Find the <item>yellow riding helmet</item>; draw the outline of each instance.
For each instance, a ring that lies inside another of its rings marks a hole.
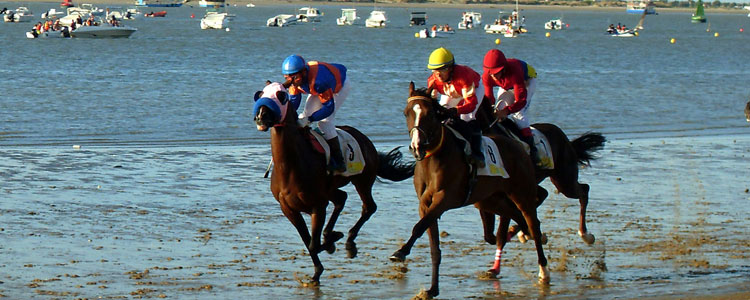
[[[435,70],[448,66],[452,66],[454,63],[454,57],[452,53],[445,48],[441,47],[432,52],[429,57],[428,65],[428,69]]]

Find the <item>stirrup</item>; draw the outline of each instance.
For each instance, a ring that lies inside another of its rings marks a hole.
[[[338,163],[338,165],[334,159],[331,159],[328,165],[328,170],[331,172],[343,173],[347,171],[347,167],[345,163]]]

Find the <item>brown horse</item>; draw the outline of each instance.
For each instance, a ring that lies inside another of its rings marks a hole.
[[[606,141],[605,137],[598,133],[589,132],[575,139],[571,142],[563,131],[557,125],[545,123],[539,123],[531,125],[544,134],[549,142],[554,163],[554,169],[545,169],[537,168],[535,173],[538,184],[548,177],[558,190],[562,194],[569,198],[578,199],[580,204],[579,225],[578,233],[585,243],[593,244],[595,240],[594,235],[588,232],[586,225],[586,211],[588,203],[588,193],[590,188],[588,184],[578,182],[579,166],[588,165],[590,160],[594,159],[593,153],[603,148]],[[512,121],[507,119],[502,123],[507,125],[503,127],[498,123],[492,124],[495,119],[489,101],[482,101],[476,117],[485,133],[507,134],[513,130],[504,130],[504,128],[516,129]],[[481,213],[483,222],[485,241],[491,244],[496,244],[495,235],[492,231],[494,226],[494,215],[486,213]],[[548,194],[544,188],[538,187],[539,206],[544,201]],[[499,269],[489,270],[494,273],[499,273]],[[509,221],[501,218],[501,222]]]
[[[269,98],[256,94],[255,122],[259,131],[271,130],[271,145],[274,167],[271,179],[271,191],[281,207],[282,211],[297,230],[309,252],[315,267],[311,285],[318,285],[320,276],[324,269],[317,254],[324,250],[332,254],[335,250],[335,242],[344,236],[341,232],[333,231],[335,223],[345,204],[347,193],[340,189],[351,182],[355,187],[363,203],[361,217],[349,231],[346,246],[348,257],[352,258],[357,256],[357,248],[354,241],[361,227],[375,212],[377,207],[371,193],[374,182],[379,177],[394,181],[401,181],[413,176],[414,164],[401,163],[401,154],[397,148],[388,153],[377,152],[372,142],[361,132],[351,127],[345,126],[338,127],[354,137],[362,150],[365,162],[362,173],[348,177],[327,174],[325,156],[314,149],[309,137],[309,127],[298,128],[295,110],[289,101],[287,92],[279,91],[276,96],[279,103],[263,105],[258,99]],[[329,201],[333,203],[334,208],[329,220],[324,229],[326,210]],[[311,228],[309,232],[301,213],[311,214]],[[280,112],[283,109],[285,113],[282,119]],[[324,236],[321,244],[321,231]]]
[[[430,241],[432,264],[432,276],[431,287],[421,297],[430,298],[439,295],[438,275],[441,258],[441,251],[439,247],[439,237],[438,220],[445,211],[471,204],[481,211],[510,218],[523,226],[527,225],[536,244],[539,267],[539,280],[543,283],[549,282],[547,263],[542,247],[539,221],[536,212],[537,202],[536,198],[537,188],[531,160],[519,144],[504,136],[494,136],[490,138],[498,145],[503,164],[510,178],[482,176],[476,177],[476,184],[471,188],[470,166],[465,162],[462,142],[443,125],[440,116],[445,114],[445,109],[423,89],[415,90],[413,81],[409,86],[410,94],[404,111],[411,139],[410,150],[417,160],[414,176],[414,186],[420,202],[420,219],[413,228],[412,235],[406,243],[391,256],[390,260],[399,262],[404,261],[417,239],[427,230]],[[499,248],[505,244],[505,239],[497,238]]]

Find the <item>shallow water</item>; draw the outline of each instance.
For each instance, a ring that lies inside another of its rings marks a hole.
[[[389,263],[387,257],[405,241],[419,217],[411,181],[375,185],[374,193],[379,209],[358,237],[359,258],[347,259],[342,251],[320,257],[326,269],[319,289],[304,288],[296,281],[312,274],[312,265],[298,235],[280,211],[262,175],[269,160],[268,133],[257,132],[251,122],[252,95],[266,79],[279,80],[278,66],[291,53],[347,65],[355,89],[339,115],[340,123],[355,126],[372,138],[380,152],[408,144],[402,113],[408,80],[424,85],[426,57],[433,48],[446,45],[463,62],[479,70],[482,56],[498,36],[465,30],[445,39],[423,40],[412,37],[417,28],[408,28],[408,8],[386,8],[392,23],[385,30],[335,26],[339,6],[323,6],[324,23],[283,28],[264,28],[265,18],[297,8],[280,6],[232,9],[238,15],[229,32],[199,30],[200,8],[168,9],[168,18],[131,21],[140,30],[126,40],[26,40],[22,34],[31,24],[0,24],[3,38],[14,42],[0,45],[5,64],[0,73],[4,87],[0,104],[0,188],[3,194],[0,219],[0,294],[12,298],[120,298],[124,297],[223,298],[405,299],[429,286],[430,261],[427,237],[420,238],[406,265]],[[615,40],[601,33],[608,23],[636,24],[637,16],[604,12],[565,12],[561,17],[572,26],[545,39],[542,24],[560,12],[526,10],[529,36],[503,40],[499,48],[536,66],[541,80],[532,108],[532,121],[556,123],[573,138],[588,130],[601,131],[610,141],[592,166],[581,171],[581,181],[592,185],[587,224],[598,240],[590,247],[577,238],[578,202],[553,193],[538,211],[550,241],[545,248],[553,275],[550,287],[534,285],[537,269],[533,244],[508,244],[500,280],[480,280],[477,275],[489,267],[495,248],[482,242],[480,222],[475,208],[463,208],[448,212],[440,220],[442,236],[441,299],[496,298],[606,299],[743,290],[748,272],[748,170],[745,166],[750,138],[741,110],[749,95],[742,85],[748,75],[748,37],[737,30],[750,20],[744,14],[707,16],[720,37],[705,32],[705,25],[689,24],[687,13],[664,13],[648,18],[641,37]],[[361,212],[358,198],[353,194],[336,228],[345,232]],[[461,12],[455,9],[419,9],[427,11],[430,22],[455,24]],[[313,39],[336,36],[341,42],[329,46]],[[47,8],[44,3],[29,5],[37,14]],[[485,23],[496,9],[485,9]],[[555,190],[547,180],[543,185],[551,192]]]

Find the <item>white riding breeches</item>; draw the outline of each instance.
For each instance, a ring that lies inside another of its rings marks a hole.
[[[336,113],[343,104],[348,96],[350,91],[350,85],[347,79],[343,84],[341,90],[337,93],[333,95],[334,107],[334,111],[327,117],[318,121],[318,126],[326,140],[329,140],[338,136],[335,129],[335,117]],[[303,112],[299,116],[299,118],[307,118],[320,109],[322,105],[318,96],[310,94],[307,98]]]
[[[475,95],[478,101],[476,106],[471,113],[463,114],[459,116],[460,119],[467,122],[469,121],[476,120],[476,113],[479,108],[484,96],[484,91],[482,85],[478,86],[480,87],[475,88]],[[459,101],[465,100],[461,97],[452,98],[449,96],[444,95],[440,95],[439,103],[446,108],[452,108],[457,106],[461,102]]]
[[[526,100],[526,104],[520,111],[510,114],[508,117],[521,129],[530,127],[530,122],[527,117],[527,111],[531,103],[531,101],[536,89],[536,78],[529,78],[526,88],[527,92]],[[505,90],[500,87],[496,104],[496,110],[500,110],[515,103],[515,98],[513,90]]]

